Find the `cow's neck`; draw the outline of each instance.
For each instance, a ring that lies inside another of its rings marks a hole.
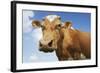
[[[58,41],[57,46],[56,54],[58,58],[60,61],[69,59],[73,59],[71,54],[70,53],[68,49],[64,49],[67,47],[63,47],[63,40],[65,36],[63,35],[67,33],[62,31],[64,30],[65,31],[69,31],[69,29],[61,28],[59,31],[59,35],[60,37]],[[65,41],[64,43],[66,43]],[[72,29],[71,28],[71,30],[72,30]],[[64,52],[63,53],[63,51],[64,51]],[[66,54],[65,55],[65,53],[66,53]]]

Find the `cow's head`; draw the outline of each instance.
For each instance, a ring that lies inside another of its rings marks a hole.
[[[32,22],[32,26],[38,28],[36,27],[41,27],[42,29],[43,34],[42,32],[43,36],[42,38],[39,42],[39,48],[40,46],[39,50],[42,51],[47,52],[51,52],[57,49],[57,42],[59,38],[59,30],[61,25],[61,21],[60,16],[54,15],[49,15],[45,17],[42,21],[34,20]]]

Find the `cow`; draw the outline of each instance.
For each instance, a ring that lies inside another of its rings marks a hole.
[[[39,48],[40,46],[39,50],[44,52],[46,53],[55,51],[59,61],[62,61],[72,59],[77,60],[81,59],[81,54],[85,55],[86,58],[89,59],[91,58],[91,52],[90,47],[91,49],[90,45],[91,47],[90,42],[91,42],[90,39],[90,33],[86,32],[83,32],[79,30],[75,29],[72,27],[72,23],[70,21],[62,23],[61,21],[61,17],[57,15],[50,15],[46,16],[42,21],[37,20],[33,20],[32,22],[32,26],[37,28],[40,27],[42,28],[43,36],[41,40],[39,42]]]

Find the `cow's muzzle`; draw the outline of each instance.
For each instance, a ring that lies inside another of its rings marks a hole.
[[[39,44],[39,48],[40,46],[39,50],[45,52],[52,52],[57,49],[58,48],[56,48],[52,46],[53,42],[53,40],[51,40],[48,44],[47,42],[45,43],[40,41]]]

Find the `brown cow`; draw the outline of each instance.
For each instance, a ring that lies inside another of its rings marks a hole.
[[[60,24],[62,24],[61,21],[60,16],[54,15],[50,15],[46,16],[42,22],[35,20],[34,19],[32,23],[33,27],[42,27],[43,37],[40,41],[39,44],[40,42],[40,49],[38,50],[46,52],[47,54],[47,52],[51,52],[55,50],[56,52],[56,54],[59,60],[68,60],[70,58],[75,59],[73,60],[77,59],[81,59],[81,53],[82,53],[87,57],[85,58],[90,58],[91,55],[90,50],[90,34],[86,32],[82,32],[78,30],[72,28],[72,23],[70,22],[65,22],[63,26]]]
[[[90,34],[86,32],[81,32],[77,30],[73,29],[71,29],[71,23],[69,22],[64,23],[68,25],[66,27],[66,25],[60,29],[60,33],[58,34],[60,34],[60,38],[58,42],[58,47],[61,47],[57,49],[56,52],[59,59],[60,60],[65,60],[72,57],[72,58],[76,60],[77,59],[81,59],[81,55],[79,54],[83,53],[86,57],[86,58],[90,58]]]

